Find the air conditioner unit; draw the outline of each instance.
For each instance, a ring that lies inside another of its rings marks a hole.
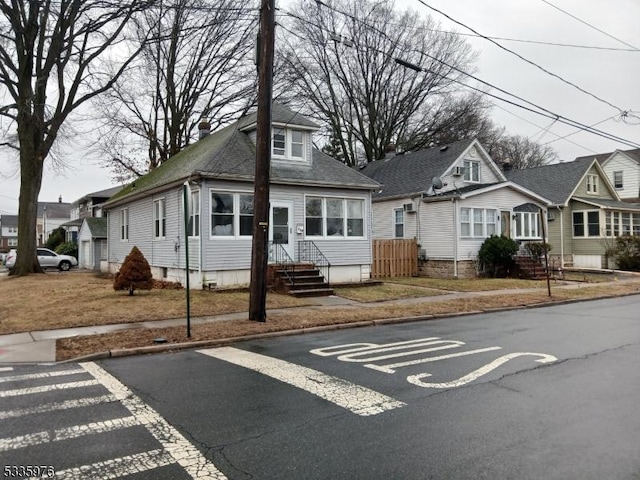
[[[403,210],[406,212],[414,212],[414,204],[412,203],[406,203],[404,204],[403,205]]]
[[[452,171],[453,176],[460,176],[464,175],[465,168],[461,166],[456,166],[455,168],[454,166],[453,173]]]

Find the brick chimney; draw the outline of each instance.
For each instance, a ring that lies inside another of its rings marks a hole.
[[[394,157],[396,154],[396,145],[394,144],[388,144],[385,148],[385,159],[389,159]]]
[[[60,195],[58,201],[60,203],[62,203],[62,195]]]

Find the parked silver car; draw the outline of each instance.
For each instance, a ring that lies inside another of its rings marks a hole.
[[[62,271],[68,271],[70,268],[78,265],[78,261],[75,257],[67,255],[60,255],[49,249],[40,247],[36,249],[39,263],[42,268],[57,268]],[[17,250],[10,250],[7,256],[5,264],[6,268],[12,268],[14,267],[17,255]]]

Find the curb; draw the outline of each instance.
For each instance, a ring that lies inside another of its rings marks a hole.
[[[640,295],[640,291],[622,294],[604,295],[600,297],[580,299],[568,299],[517,306],[489,308],[464,312],[456,312],[404,317],[395,317],[347,323],[334,324],[291,330],[275,331],[236,337],[169,344],[152,345],[148,346],[110,350],[59,361],[54,363],[73,363],[146,354],[160,353],[205,347],[224,346],[246,341],[265,339],[355,328],[389,325],[467,316],[486,313],[496,313],[506,311],[530,309],[592,301]]]

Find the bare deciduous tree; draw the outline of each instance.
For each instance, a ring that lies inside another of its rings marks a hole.
[[[159,7],[146,13],[137,35],[143,39],[150,29],[156,29],[157,41],[148,43],[135,68],[122,77],[108,96],[100,97],[97,107],[104,124],[100,149],[105,155],[105,163],[120,181],[147,173],[178,152],[192,141],[202,118],[207,118],[214,129],[233,120],[254,104],[256,75],[251,52],[254,45],[257,15],[251,8],[252,2],[240,3],[234,0],[164,0]]]
[[[440,32],[436,23],[429,17],[422,19],[414,12],[394,10],[392,2],[372,2],[368,0],[335,0],[331,9],[326,3],[301,0],[282,21],[280,45],[284,45],[278,89],[291,103],[327,126],[343,153],[347,164],[355,165],[361,156],[367,163],[384,157],[385,147],[399,138],[417,138],[429,129],[437,131],[441,115],[449,120],[451,115],[441,110],[456,103],[453,95],[464,76],[459,70],[471,71],[475,57],[469,45],[456,34]],[[428,142],[425,135],[421,141]]]
[[[497,143],[491,151],[492,158],[499,163],[509,163],[511,168],[516,169],[522,169],[540,166],[556,161],[558,156],[554,149],[549,146],[540,144],[526,137],[515,135],[504,135]]]
[[[0,2],[0,116],[9,122],[4,131],[9,133],[0,140],[0,146],[19,151],[20,171],[20,187],[18,232],[19,254],[12,274],[23,275],[41,271],[36,254],[37,199],[41,188],[44,164],[59,136],[61,129],[70,116],[89,100],[109,89],[139,52],[140,45],[127,43],[127,27],[137,13],[153,5],[153,0],[145,1],[115,2],[107,0],[13,0]],[[17,128],[17,143],[9,138],[13,128]]]

